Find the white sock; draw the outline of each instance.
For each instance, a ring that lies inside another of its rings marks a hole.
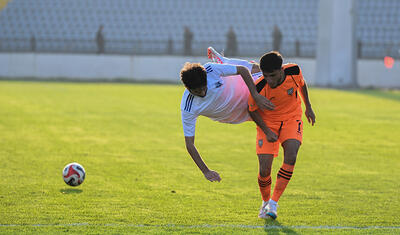
[[[249,69],[250,73],[251,71],[253,66],[254,65],[249,62],[245,60],[230,58],[223,57],[222,59],[221,57],[221,59],[224,64],[239,65],[244,66]]]
[[[271,199],[269,200],[269,204],[276,205],[277,203],[277,202]]]

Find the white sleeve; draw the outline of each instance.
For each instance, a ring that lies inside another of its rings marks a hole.
[[[209,73],[213,73],[221,77],[233,75],[236,75],[237,73],[237,68],[235,65],[225,64],[208,63],[204,65],[204,66],[208,74]]]
[[[197,117],[195,114],[190,113],[183,110],[181,110],[182,124],[183,126],[184,136],[190,137],[191,136],[195,136],[195,129]]]

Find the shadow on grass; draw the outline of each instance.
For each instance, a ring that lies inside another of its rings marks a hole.
[[[82,192],[82,190],[80,189],[70,188],[66,188],[68,189],[60,189],[60,192],[63,194],[78,194]]]
[[[300,234],[286,226],[281,225],[278,221],[270,219],[266,219],[265,221],[265,225],[264,230],[267,234],[282,234],[280,233],[289,234]]]

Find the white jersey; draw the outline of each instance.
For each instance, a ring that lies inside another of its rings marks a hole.
[[[236,74],[238,73],[235,65],[210,63],[204,65],[207,72],[207,92],[205,97],[194,96],[186,89],[184,92],[181,103],[181,111],[183,128],[185,136],[194,136],[197,117],[201,115],[208,117],[213,120],[225,123],[230,123],[235,124],[244,122],[250,119],[247,109],[249,92],[248,88],[241,76]],[[259,74],[253,77],[254,81],[261,75]]]

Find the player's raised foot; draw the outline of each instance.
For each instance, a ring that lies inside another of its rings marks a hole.
[[[210,60],[215,63],[223,64],[225,59],[224,58],[221,54],[216,51],[213,47],[208,47],[207,51],[207,55]]]
[[[268,201],[266,202],[267,201],[263,201],[262,203],[262,207],[261,205],[258,217],[264,219],[266,219],[270,217],[265,213],[267,212],[266,207],[268,205]]]
[[[277,202],[276,202],[271,199],[270,199],[266,207],[266,215],[270,217],[275,220],[277,217],[277,209],[278,205]]]

